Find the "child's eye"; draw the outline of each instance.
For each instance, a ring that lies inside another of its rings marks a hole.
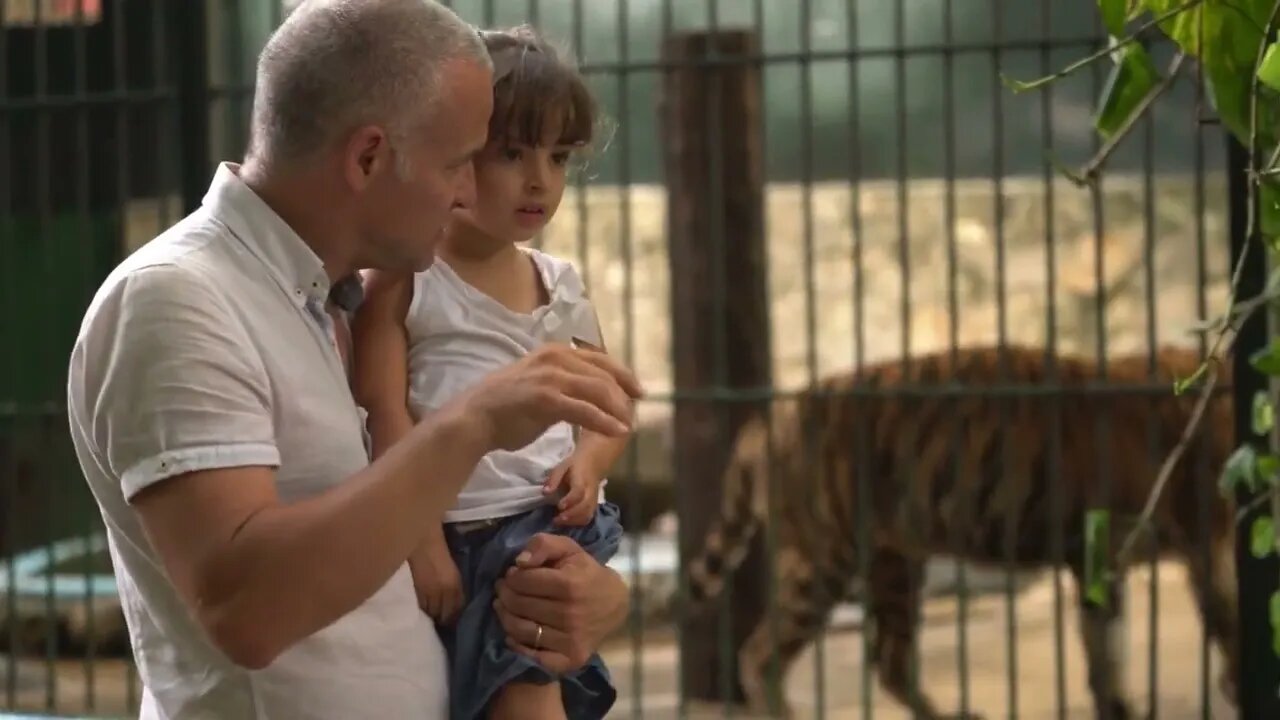
[[[553,162],[558,165],[564,165],[568,163],[570,158],[570,152],[557,152],[552,155]]]
[[[502,156],[505,160],[512,161],[520,160],[521,152],[518,148],[507,148],[502,151]]]

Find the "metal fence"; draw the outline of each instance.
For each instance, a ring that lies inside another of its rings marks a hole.
[[[1104,362],[1166,343],[1202,347],[1186,328],[1224,306],[1229,263],[1243,244],[1239,149],[1230,154],[1195,82],[1180,83],[1114,157],[1104,183],[1089,191],[1057,178],[1044,150],[1079,164],[1098,148],[1091,117],[1107,68],[1098,65],[1036,94],[1011,95],[998,76],[1045,75],[1104,45],[1094,2],[1041,0],[458,0],[454,9],[482,27],[530,22],[575,51],[616,128],[608,147],[581,176],[539,244],[576,261],[596,299],[610,344],[654,392],[640,410],[641,430],[611,479],[610,493],[623,508],[628,540],[614,564],[634,587],[633,620],[603,651],[620,689],[616,717],[665,718],[699,712],[702,701],[743,698],[736,652],[753,626],[781,617],[780,554],[754,552],[713,618],[672,616],[667,602],[684,594],[677,552],[698,548],[721,493],[719,478],[743,403],[790,396],[831,373],[966,347],[1019,345]],[[0,709],[114,716],[135,712],[138,690],[96,512],[70,451],[62,406],[65,360],[83,309],[110,266],[200,202],[216,160],[237,158],[245,146],[255,54],[291,4],[252,0],[0,1],[0,300],[9,310],[0,321],[0,551]],[[944,711],[962,706],[990,717],[1065,717],[1092,713],[1082,650],[1072,634],[1074,587],[1061,566],[1046,578],[933,558],[918,591],[927,596],[911,669]],[[1130,575],[1127,634],[1119,640],[1134,708],[1161,717],[1223,717],[1233,712],[1212,680],[1218,666],[1179,566],[1154,562]],[[783,686],[801,717],[900,717],[904,711],[876,680],[871,578],[851,576],[813,643],[805,643]],[[852,390],[865,407],[923,417],[931,403],[1041,395],[1065,404],[1086,396],[1168,393],[1167,382],[1109,383],[1104,375],[1088,389],[998,382],[984,389],[949,377]],[[664,39],[745,31],[748,50],[696,62],[716,101],[700,126],[677,127],[672,77],[690,71]],[[1246,666],[1264,680],[1276,667],[1253,643],[1267,637],[1265,581],[1241,581]],[[705,235],[693,237],[671,217],[678,185],[707,203]],[[721,113],[731,74],[745,70],[760,102],[741,106],[748,120]],[[741,277],[716,264],[750,242],[759,234],[760,276]],[[1025,486],[1031,495],[1073,493],[1059,458]],[[874,454],[874,427],[888,420],[867,410],[867,431],[835,463],[849,469]],[[753,304],[769,325],[756,334],[727,326],[735,304]],[[701,171],[670,152],[674,130],[705,145]],[[1133,486],[1105,453],[1090,459],[1105,488]],[[1100,416],[1095,438],[1135,432],[1154,439],[1154,427],[1116,427]],[[693,283],[706,303],[697,326],[680,303]],[[738,161],[761,172],[757,188],[722,171]],[[766,549],[796,520],[770,512]],[[1241,555],[1242,578],[1276,572]],[[1262,328],[1246,328],[1240,353],[1265,342]],[[1203,468],[1206,504],[1212,501],[1216,468]],[[1235,397],[1251,398],[1255,381],[1240,377]],[[699,277],[683,263],[694,257],[712,263]],[[916,455],[926,457],[935,439],[921,434]],[[680,185],[672,170],[706,173]],[[1244,278],[1260,285],[1258,264]]]

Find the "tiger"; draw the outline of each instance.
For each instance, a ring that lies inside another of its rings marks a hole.
[[[748,417],[737,432],[723,476],[721,505],[698,554],[683,564],[687,596],[672,598],[672,612],[706,610],[744,559],[757,532],[771,536],[773,602],[738,650],[739,682],[750,712],[768,715],[771,706],[790,716],[779,682],[802,649],[822,630],[835,604],[846,598],[851,583],[859,581],[867,595],[871,656],[879,685],[919,719],[982,718],[978,712],[943,714],[911,678],[911,650],[919,630],[925,562],[932,556],[948,556],[974,563],[1034,572],[1065,565],[1075,580],[1092,703],[1098,716],[1118,720],[1134,717],[1120,684],[1116,657],[1107,650],[1122,614],[1123,568],[1114,568],[1102,602],[1090,601],[1082,591],[1086,568],[1085,515],[1092,507],[1110,507],[1112,555],[1124,538],[1122,518],[1138,518],[1167,455],[1183,436],[1200,392],[1173,393],[1173,382],[1192,376],[1202,364],[1199,352],[1165,344],[1153,352],[1113,357],[1106,362],[1010,344],[947,350],[836,372]],[[1223,362],[1199,428],[1173,472],[1132,561],[1171,555],[1185,563],[1204,628],[1226,661],[1219,685],[1234,704],[1238,684],[1238,628],[1235,573],[1234,502],[1217,492],[1215,480],[1235,447],[1229,364]],[[1060,517],[1061,534],[1050,532]]]

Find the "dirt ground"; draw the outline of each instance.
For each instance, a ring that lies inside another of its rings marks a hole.
[[[1015,598],[1016,712],[1011,710],[1007,637],[1006,602],[1003,595],[970,598],[967,609],[969,710],[992,720],[1003,718],[1084,720],[1093,717],[1074,606],[1074,586],[1064,573],[1061,587],[1064,606],[1061,647],[1065,670],[1064,714],[1059,716],[1056,680],[1055,610],[1052,575],[1045,576]],[[1157,706],[1153,717],[1171,720],[1236,717],[1235,711],[1217,689],[1217,674],[1222,664],[1215,648],[1210,651],[1207,708],[1201,690],[1203,632],[1181,567],[1165,563],[1157,568],[1156,687]],[[819,676],[816,650],[812,646],[801,655],[787,678],[787,694],[796,718],[909,720],[910,715],[871,680],[871,713],[863,713],[862,633],[855,630],[829,633],[822,642],[822,672]],[[628,647],[613,648],[605,657],[620,688],[620,701],[611,717],[662,720],[681,717],[677,707],[678,647],[670,639],[643,645],[637,685],[633,651]],[[932,696],[941,712],[960,709],[957,603],[951,597],[929,601],[920,646],[921,688]],[[1145,570],[1131,574],[1129,585],[1131,611],[1127,636],[1129,696],[1139,717],[1149,708],[1151,573]],[[696,720],[726,717],[723,707],[689,706],[684,717]],[[740,709],[732,716],[745,718]]]
[[[1016,597],[1016,713],[1011,712],[1005,597],[999,595],[974,598],[969,602],[968,627],[970,708],[989,719],[1018,717],[1035,720],[1059,717],[1055,683],[1054,598],[1051,576],[1047,576]],[[863,715],[862,635],[856,629],[830,632],[822,642],[823,673],[816,673],[816,649],[805,650],[787,680],[788,696],[797,718],[814,718],[908,720],[909,714],[871,682],[871,715]],[[1177,720],[1203,717],[1201,650],[1204,638],[1180,567],[1162,564],[1158,571],[1157,683],[1158,717]],[[121,717],[127,715],[127,665],[119,661],[98,661],[92,666],[91,681],[84,662],[67,661],[57,664],[53,708],[47,707],[49,677],[41,660],[18,663],[16,698],[8,695],[6,666],[0,657],[0,709]],[[660,720],[681,717],[678,707],[678,651],[670,630],[650,630],[637,656],[628,640],[613,643],[603,652],[621,692],[612,717]],[[943,710],[959,708],[957,608],[954,598],[939,598],[928,603],[921,647],[922,686]],[[1143,570],[1130,576],[1131,619],[1128,631],[1128,685],[1136,710],[1143,713],[1149,704],[1150,575]],[[1062,656],[1065,662],[1065,716],[1071,720],[1092,717],[1073,602],[1074,589],[1064,575],[1062,588],[1064,605]],[[1210,655],[1210,692],[1207,718],[1234,718],[1234,710],[1216,690],[1216,676],[1220,663],[1215,650]],[[684,718],[724,718],[723,708],[688,707]]]

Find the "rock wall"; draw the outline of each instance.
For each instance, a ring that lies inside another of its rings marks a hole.
[[[1062,351],[1113,354],[1144,351],[1151,336],[1158,343],[1196,342],[1188,328],[1225,308],[1229,259],[1225,177],[1217,173],[1198,182],[1190,176],[1109,177],[1097,195],[1061,179],[1049,185],[1039,178],[1007,178],[997,187],[991,180],[937,181],[814,184],[808,187],[777,184],[768,187],[766,212],[776,386],[793,389],[807,382],[810,342],[818,375],[863,361],[870,362],[946,348],[954,338],[961,346],[996,342],[1002,329],[1007,342],[1044,344],[1052,334]],[[591,288],[611,350],[630,361],[656,399],[641,407],[640,476],[661,482],[669,479],[668,404],[660,397],[671,390],[671,341],[665,188],[655,185],[569,190],[560,211],[539,242],[544,249],[575,259]],[[805,261],[807,247],[813,258],[811,271]]]

